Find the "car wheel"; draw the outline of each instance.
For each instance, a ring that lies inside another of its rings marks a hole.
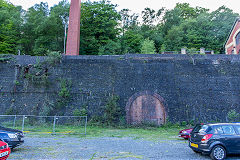
[[[226,157],[226,152],[225,148],[220,145],[218,145],[214,147],[211,152],[210,157],[214,160],[224,160]]]

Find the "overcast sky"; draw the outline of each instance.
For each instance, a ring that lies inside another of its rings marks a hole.
[[[127,8],[131,10],[135,13],[141,13],[141,12],[144,8],[149,7],[156,10],[161,8],[162,7],[166,7],[167,9],[171,9],[175,7],[176,3],[180,2],[181,3],[182,3],[186,2],[191,4],[190,5],[194,7],[198,6],[210,9],[212,11],[223,5],[224,5],[236,12],[240,14],[240,0],[112,0],[112,3],[117,4],[119,5],[118,10],[120,10],[124,8]],[[19,5],[23,6],[24,10],[32,6],[37,3],[44,2],[48,2],[48,3],[50,7],[62,0],[8,0],[15,5]],[[82,2],[86,1],[87,0],[82,0]]]

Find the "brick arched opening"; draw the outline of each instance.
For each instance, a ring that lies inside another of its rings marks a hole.
[[[153,123],[159,125],[165,124],[167,115],[166,114],[166,109],[164,105],[164,100],[159,94],[149,91],[142,91],[144,92],[139,92],[130,97],[126,105],[126,115],[127,123],[130,124],[137,125],[135,124],[149,123]]]

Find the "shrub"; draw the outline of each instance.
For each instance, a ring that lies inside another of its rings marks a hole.
[[[42,108],[39,113],[40,116],[51,116],[54,110],[54,102],[52,101],[47,101],[49,100],[45,101]]]
[[[228,120],[231,122],[238,121],[240,117],[240,114],[236,112],[235,108],[234,110],[230,110],[227,115]]]
[[[14,109],[13,107],[10,107],[6,110],[5,115],[14,115],[15,114]]]
[[[141,53],[144,54],[155,54],[156,52],[154,41],[147,39],[146,39],[142,42],[141,47]]]
[[[198,54],[198,50],[195,48],[189,48],[191,49],[187,49],[187,54],[191,55]]]
[[[73,115],[76,116],[87,116],[88,115],[87,112],[87,108],[88,106],[87,105],[83,105],[79,111],[79,109],[75,109],[73,112]]]
[[[120,114],[120,108],[118,103],[119,97],[117,96],[114,96],[110,97],[105,107],[104,108],[104,118],[105,124],[109,125],[110,126],[114,126],[118,124],[119,124],[119,120],[121,115]]]
[[[81,113],[79,109],[75,109],[73,112],[73,115],[76,116],[81,116]]]

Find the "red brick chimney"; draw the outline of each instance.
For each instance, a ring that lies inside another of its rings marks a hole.
[[[69,23],[67,39],[66,51],[66,55],[79,55],[80,36],[80,22],[81,4],[81,0],[71,0],[70,10],[69,17]]]

